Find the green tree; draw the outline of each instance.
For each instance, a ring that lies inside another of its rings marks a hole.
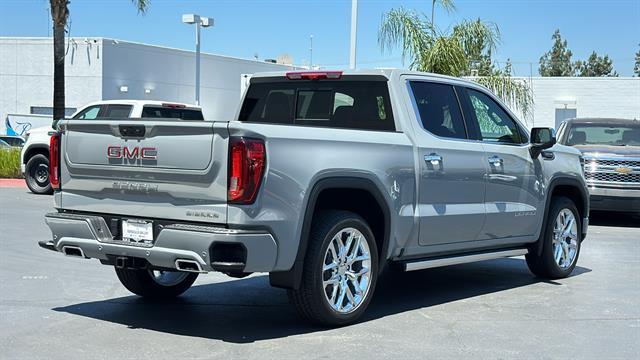
[[[561,35],[559,30],[556,30],[552,37],[554,43],[551,51],[547,52],[540,58],[539,65],[539,72],[541,76],[572,76],[574,73],[573,65],[571,60],[572,54],[567,45],[567,41],[562,39]]]
[[[634,72],[635,76],[636,76],[640,77],[640,50],[638,50],[635,55],[635,59]],[[639,45],[640,47],[640,44]]]
[[[617,77],[618,73],[613,70],[613,65],[612,60],[609,59],[608,55],[603,56],[598,56],[594,50],[586,61],[576,61],[575,66],[576,71],[576,75],[583,77]]]
[[[479,18],[472,21],[464,20],[453,28],[453,36],[457,38],[461,43],[467,59],[468,59],[469,73],[478,76],[489,76],[495,72],[491,54],[496,49],[500,42],[500,33],[498,27],[493,23],[481,21]]]
[[[64,118],[65,114],[65,46],[64,37],[69,15],[69,0],[49,0],[53,26],[54,74],[53,109],[53,119],[58,120]],[[138,12],[144,14],[149,4],[149,0],[131,0],[133,4],[137,7]]]
[[[471,21],[464,21],[454,26],[452,31],[448,32],[438,31],[430,19],[413,11],[401,7],[385,13],[379,30],[378,41],[382,52],[400,47],[403,59],[410,58],[409,68],[417,70],[455,76],[482,75],[472,77],[473,80],[486,86],[507,103],[521,110],[527,116],[533,104],[531,91],[526,83],[494,69],[491,59],[491,52],[495,50],[500,38],[499,31],[495,24],[483,22],[479,19]]]

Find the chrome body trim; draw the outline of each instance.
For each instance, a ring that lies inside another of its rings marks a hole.
[[[487,260],[525,255],[528,253],[528,249],[517,249],[513,250],[509,250],[492,252],[461,256],[436,259],[411,262],[404,263],[404,271],[411,271],[437,267],[468,263]]]

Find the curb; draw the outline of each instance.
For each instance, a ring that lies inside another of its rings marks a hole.
[[[0,188],[26,188],[26,184],[24,179],[0,179]]]

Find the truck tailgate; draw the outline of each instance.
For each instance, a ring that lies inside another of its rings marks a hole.
[[[134,217],[221,223],[226,223],[228,130],[226,122],[143,120],[76,120],[66,121],[62,124],[61,157],[61,191],[59,207],[70,210],[123,215]]]

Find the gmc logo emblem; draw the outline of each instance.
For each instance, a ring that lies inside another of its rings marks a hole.
[[[153,147],[138,147],[116,146],[107,146],[107,158],[110,159],[142,160],[157,160],[157,148]]]

